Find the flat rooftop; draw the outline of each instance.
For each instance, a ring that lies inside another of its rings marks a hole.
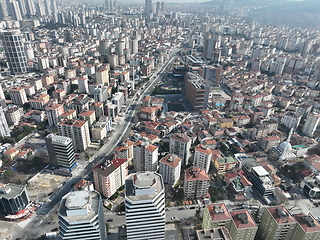
[[[9,193],[5,193],[2,191],[0,191],[0,198],[10,199],[15,197],[21,194],[21,192],[26,188],[23,186],[16,185],[14,184],[8,183],[8,184],[1,186],[0,187],[1,190],[3,187],[3,190]]]
[[[231,211],[230,214],[235,224],[238,229],[256,228],[257,228],[257,226],[255,222],[252,217],[248,211],[249,210],[240,210],[238,211]]]
[[[126,198],[132,201],[141,201],[150,200],[152,199],[161,192],[164,188],[164,186],[161,175],[157,173],[153,172],[138,172],[140,173],[135,173],[131,174],[126,178],[125,183],[125,194]]]
[[[224,227],[220,228],[208,229],[196,230],[196,232],[197,240],[206,240],[210,239],[225,240],[230,240],[232,239],[228,230]]]
[[[98,214],[100,194],[95,191],[88,191],[82,190],[84,191],[79,191],[71,192],[62,198],[58,213],[62,217],[68,222],[71,223],[88,222]],[[66,212],[70,210],[73,211],[81,211],[81,212],[77,212],[77,214],[71,215]],[[90,207],[87,206],[90,205]]]

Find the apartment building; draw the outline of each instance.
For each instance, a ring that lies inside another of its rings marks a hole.
[[[182,159],[182,167],[186,166],[187,165],[189,160],[190,154],[189,150],[191,146],[191,139],[185,134],[179,133],[175,133],[170,136],[169,152],[172,154],[175,154]]]
[[[137,171],[157,171],[158,167],[158,147],[151,144],[150,145],[148,141],[144,142],[140,140],[137,141],[137,142],[133,144],[133,164],[136,172]]]
[[[307,214],[302,213],[298,214],[293,214],[294,219],[297,221],[297,225],[294,231],[291,239],[294,240],[315,240],[320,239],[320,225],[319,223],[311,213]]]
[[[47,106],[46,106],[45,110],[47,117],[49,125],[51,126],[55,125],[56,126],[59,122],[59,116],[60,116],[64,113],[64,109],[63,104],[51,104]]]
[[[210,166],[212,158],[212,150],[206,146],[202,144],[200,144],[195,148],[194,159],[194,166],[198,168],[204,169],[206,173],[208,173]]]
[[[95,190],[102,194],[104,197],[109,198],[123,185],[125,184],[125,179],[128,175],[128,160],[124,158],[118,158],[114,157],[111,161],[107,160],[93,168],[93,176],[94,180]]]
[[[203,219],[202,228],[205,229],[217,228],[224,227],[227,229],[229,229],[231,225],[232,220],[231,216],[226,207],[224,203],[220,203],[218,204],[211,204],[206,205],[205,210],[204,208]]]
[[[320,120],[320,114],[318,114],[312,113],[308,115],[305,123],[303,127],[303,133],[308,136],[311,137],[312,137],[315,131],[319,124]]]
[[[275,188],[273,181],[268,172],[261,166],[257,166],[252,168],[250,176],[250,179],[252,183],[258,190],[263,196],[272,194]]]
[[[207,195],[210,182],[210,179],[205,170],[193,166],[185,170],[184,187],[184,196],[187,198],[198,198],[203,197]]]
[[[250,240],[254,240],[255,238],[258,227],[257,225],[250,214],[248,210],[239,210],[235,211],[230,211],[230,214],[232,219],[229,231],[231,236],[233,240],[243,240],[241,239]]]
[[[62,121],[57,124],[58,132],[59,135],[69,137],[73,140],[74,150],[80,152],[86,150],[90,144],[91,143],[90,138],[88,122],[84,121],[77,120],[71,119],[63,119]]]
[[[119,158],[123,158],[128,159],[128,162],[129,164],[132,163],[133,155],[133,144],[135,143],[129,140],[125,140],[120,146],[116,148],[115,153],[115,157]]]
[[[9,94],[12,101],[12,103],[17,104],[15,105],[20,105],[20,106],[25,104],[28,100],[27,99],[26,93],[24,89],[24,88],[19,87],[17,88],[13,88],[9,89]]]
[[[221,157],[223,158],[218,158],[214,161],[214,165],[217,170],[219,174],[224,173],[227,171],[229,171],[236,167],[236,166],[238,163],[238,161],[232,157]]]
[[[292,239],[293,234],[296,227],[297,222],[293,216],[290,213],[285,206],[276,206],[272,207],[267,207],[264,212],[256,235],[257,239],[266,240],[279,240]]]
[[[164,183],[167,184],[172,187],[177,183],[180,177],[181,167],[181,161],[183,160],[176,155],[174,154],[168,154],[160,160],[159,165],[159,173],[162,175]]]

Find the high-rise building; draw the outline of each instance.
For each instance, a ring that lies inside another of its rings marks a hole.
[[[1,0],[0,3],[0,20],[8,20],[8,12],[7,5],[5,0]]]
[[[160,160],[159,165],[159,173],[162,175],[164,183],[165,183],[172,187],[177,183],[180,177],[181,167],[181,158],[180,158],[176,155],[172,154],[168,154]]]
[[[21,15],[25,16],[27,13],[25,4],[25,0],[17,0],[17,2],[18,2],[21,13]]]
[[[129,43],[130,49],[131,54],[135,54],[138,53],[138,39],[136,38],[132,38],[134,39],[130,39]]]
[[[206,109],[208,104],[210,88],[209,86],[203,78],[198,74],[196,74],[192,72],[187,72],[184,77],[185,81],[185,88],[187,99],[188,101],[195,110]]]
[[[76,165],[74,150],[72,139],[68,137],[59,136],[55,136],[52,140],[52,143],[55,151],[55,155],[57,160],[58,166],[70,170],[68,171],[72,171],[72,170]]]
[[[49,157],[50,161],[50,164],[54,167],[59,167],[67,169],[70,171],[76,166],[75,156],[74,151],[73,143],[71,138],[60,136],[55,135],[57,134],[50,134],[45,137],[45,140]]]
[[[210,179],[208,175],[205,171],[205,170],[193,166],[188,169],[185,170],[184,187],[184,196],[191,199],[194,198],[198,198],[207,196],[210,183]]]
[[[16,29],[12,30],[8,30],[1,33],[1,38],[2,42],[5,52],[9,67],[12,73],[17,74],[22,74],[27,72],[28,70],[27,60],[25,55],[24,48],[22,41],[20,30]]]
[[[235,211],[230,211],[230,216],[231,214],[232,219],[229,231],[231,236],[233,240],[240,240],[244,239],[249,240],[254,240],[258,227],[257,225],[250,214],[248,210],[239,210]]]
[[[111,161],[107,160],[92,169],[93,173],[95,189],[105,197],[110,198],[121,186],[125,184],[125,180],[128,175],[128,160],[124,158],[115,158]]]
[[[128,161],[130,164],[133,158],[133,142],[129,140],[125,140],[120,146],[116,148],[115,153],[115,157],[119,158],[123,158],[128,159]]]
[[[52,14],[52,10],[50,1],[48,0],[44,0],[44,5],[46,14],[49,16]]]
[[[121,56],[124,55],[125,44],[125,40],[122,38],[118,40],[115,45],[116,45],[116,51],[117,55]]]
[[[276,206],[272,207],[267,207],[264,212],[256,235],[257,235],[256,239],[268,240],[291,239],[295,229],[297,222],[290,213],[285,206]]]
[[[84,190],[82,191],[77,191],[71,192],[62,198],[58,212],[59,218],[59,235],[60,239],[64,240],[71,239],[75,239],[106,240],[107,236],[106,226],[104,216],[102,199],[99,193],[95,191],[88,191]]]
[[[216,204],[206,205],[203,216],[203,220],[202,227],[204,229],[208,229],[222,227],[226,227],[226,229],[229,229],[231,225],[232,219],[224,203],[218,203],[220,204]]]
[[[70,137],[73,141],[74,149],[79,152],[86,150],[90,144],[91,143],[90,138],[88,123],[87,121],[82,121],[71,119],[62,119],[60,123],[59,122],[57,126],[59,135],[62,136]]]
[[[15,20],[19,20],[18,21],[22,20],[22,17],[20,9],[19,4],[17,1],[13,0],[7,2],[8,12],[11,17]]]
[[[319,124],[320,120],[320,114],[312,113],[310,114],[309,114],[303,127],[303,133],[308,136],[312,137],[315,131]]]
[[[96,71],[96,83],[98,84],[102,84],[102,86],[108,86],[109,84],[109,76],[108,72],[110,72],[106,69],[103,69]]]
[[[125,192],[126,220],[127,238],[128,240],[149,239],[165,239],[165,192],[162,177],[160,174],[153,172],[142,172],[130,174],[125,181]]]
[[[9,137],[10,135],[10,130],[8,126],[7,122],[2,106],[0,106],[0,136],[3,137]]]
[[[17,105],[24,105],[27,101],[27,97],[24,88],[18,87],[19,88],[15,88],[9,89],[9,94],[12,101],[12,103],[16,104]]]
[[[204,59],[207,59],[212,57],[212,54],[214,50],[214,46],[215,40],[214,38],[207,38],[205,41],[203,55]]]
[[[186,134],[180,133],[175,133],[170,136],[170,140],[169,151],[171,154],[175,154],[182,159],[182,164],[181,162],[182,167],[186,166],[187,165],[189,160],[190,154],[189,150],[191,146],[191,140]]]
[[[161,5],[161,9],[162,13],[165,13],[165,2],[162,2]]]
[[[140,140],[138,140],[133,146],[133,166],[134,164],[135,171],[157,171],[158,165],[158,147],[151,144],[150,145],[148,141],[144,142]]]
[[[25,0],[26,6],[27,15],[31,16],[36,15],[36,10],[34,0]]]
[[[196,166],[198,168],[204,169],[207,174],[209,170],[212,157],[212,150],[206,146],[201,144],[200,144],[195,148],[194,161],[194,166]]]
[[[3,214],[7,215],[8,214],[16,214],[24,210],[29,203],[30,202],[28,194],[25,186],[21,186],[9,183],[5,185],[0,183],[0,210]]]

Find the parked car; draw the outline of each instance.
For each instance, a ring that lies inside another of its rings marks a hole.
[[[180,207],[182,208],[178,208],[178,210],[184,210],[184,208]]]
[[[108,219],[107,222],[112,222],[114,220],[112,219]]]
[[[175,220],[177,218],[175,217],[171,217],[171,220]]]

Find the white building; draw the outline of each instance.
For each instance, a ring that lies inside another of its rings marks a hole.
[[[88,83],[88,79],[86,78],[78,78],[78,82],[79,92],[82,93],[88,93],[89,91]]]
[[[50,126],[55,125],[57,125],[59,122],[59,116],[63,114],[64,113],[64,109],[62,104],[51,104],[47,106],[46,105],[45,111],[47,116],[48,122]]]
[[[107,240],[107,235],[106,226],[104,217],[102,200],[100,194],[95,191],[75,191],[69,193],[62,198],[58,213],[59,217],[59,236],[61,240],[74,239]]]
[[[157,171],[158,165],[158,147],[153,145],[148,142],[144,142],[140,140],[138,140],[133,146],[133,162],[135,170],[136,171]]]
[[[123,92],[117,92],[113,94],[112,98],[111,102],[112,100],[112,103],[116,105],[119,113],[124,103],[124,96]]]
[[[26,73],[28,69],[27,58],[26,58],[23,46],[20,30],[18,29],[13,29],[9,31],[5,31],[1,34],[1,38],[10,70],[15,74],[21,74]]]
[[[312,114],[309,114],[303,127],[303,133],[308,136],[312,137],[319,123],[320,119],[320,115],[315,113],[310,113]]]
[[[8,126],[4,112],[1,106],[0,107],[0,136],[3,137],[10,137],[10,130]]]
[[[170,152],[171,154],[175,154],[182,159],[182,166],[186,166],[188,163],[188,159],[189,161],[190,154],[189,150],[191,146],[191,140],[187,135],[180,133],[175,133],[177,134],[172,134],[170,137]]]
[[[180,177],[181,165],[181,158],[180,158],[176,155],[172,154],[168,154],[160,160],[159,165],[159,173],[162,175],[164,183],[165,183],[172,187],[177,183]]]
[[[285,114],[282,119],[281,123],[286,126],[286,127],[292,129],[290,128],[294,128],[294,129],[298,127],[300,123],[300,121],[302,117],[302,115],[298,115],[293,113],[294,112],[289,112]]]
[[[27,98],[26,94],[24,89],[19,87],[20,88],[16,88],[10,89],[9,90],[10,97],[13,103],[17,105],[22,105],[26,103],[28,101]]]
[[[18,125],[20,121],[20,120],[24,113],[23,114],[23,109],[22,107],[14,106],[12,107],[8,107],[5,112],[5,116],[8,124],[13,125]]]
[[[89,146],[91,142],[90,137],[88,123],[87,121],[83,121],[72,119],[62,119],[62,120],[57,126],[59,135],[61,136],[65,136],[70,138],[73,140],[74,150],[80,152],[86,150]]]
[[[212,150],[206,146],[202,144],[199,144],[195,149],[194,162],[194,166],[196,166],[198,168],[204,169],[207,174],[209,170],[212,157]]]
[[[125,195],[126,217],[127,240],[165,239],[165,197],[163,180],[160,174],[152,172],[145,172],[141,173],[134,173],[128,176],[125,183]]]

